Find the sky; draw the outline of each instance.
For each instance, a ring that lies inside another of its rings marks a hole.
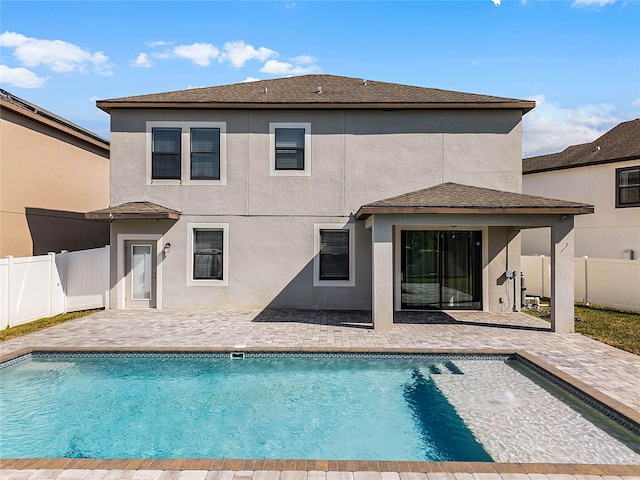
[[[0,88],[109,139],[109,116],[95,107],[95,100],[312,73],[320,73],[537,101],[537,107],[523,117],[523,157],[558,152],[571,145],[592,141],[622,121],[640,118],[640,0],[467,0],[353,1],[331,0],[137,1],[71,1],[1,0],[0,5]]]

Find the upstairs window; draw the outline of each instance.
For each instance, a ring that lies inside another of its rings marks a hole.
[[[635,167],[622,168],[616,169],[616,208],[635,207],[640,207],[640,166],[633,166]]]
[[[146,121],[146,185],[227,185],[226,139],[226,122],[206,121],[163,121]]]
[[[220,180],[220,128],[192,128],[190,132],[191,136],[191,179]]]
[[[270,142],[270,176],[311,176],[311,124],[302,122],[290,122],[284,123],[278,122],[269,124]]]
[[[305,132],[304,128],[275,128],[275,170],[304,170],[305,166],[304,158],[305,150]]]
[[[152,179],[181,179],[181,128],[152,128]]]
[[[319,280],[349,280],[350,268],[349,249],[349,230],[336,230],[320,229],[319,275]]]

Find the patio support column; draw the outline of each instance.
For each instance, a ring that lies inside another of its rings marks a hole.
[[[551,227],[551,244],[552,248],[551,263],[551,325],[552,331],[560,333],[574,333],[574,219],[573,215],[565,216]]]
[[[372,318],[375,331],[390,330],[393,325],[393,316],[394,312],[393,303],[393,265],[392,226],[388,223],[375,218],[372,224]]]

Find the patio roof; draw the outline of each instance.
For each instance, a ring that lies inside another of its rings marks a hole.
[[[149,202],[129,202],[116,206],[85,213],[85,218],[89,219],[108,220],[129,220],[152,219],[165,219],[178,220],[180,216],[181,212]]]
[[[442,184],[367,204],[360,207],[356,215],[356,220],[363,220],[374,214],[491,214],[544,215],[548,214],[571,215],[589,214],[594,212],[594,207],[587,204],[498,190],[447,182]]]

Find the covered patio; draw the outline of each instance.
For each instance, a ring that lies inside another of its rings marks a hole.
[[[364,220],[366,228],[372,231],[372,317],[375,330],[389,330],[394,322],[394,311],[421,309],[452,310],[468,309],[489,312],[519,311],[520,306],[521,279],[520,274],[520,230],[528,228],[551,227],[552,262],[551,267],[551,328],[553,332],[570,333],[574,331],[573,296],[567,292],[573,292],[574,215],[593,213],[594,206],[572,202],[452,183],[443,184],[364,205],[356,213],[355,220]],[[422,271],[433,278],[416,280],[409,278],[413,272],[406,251],[414,247],[408,244],[406,232],[437,232],[438,236],[453,239],[456,234],[469,237],[465,248],[457,241],[453,247],[448,247],[439,239],[439,246],[430,246],[428,240],[418,244],[417,250],[425,253],[427,267]],[[428,300],[434,289],[439,289],[438,301]],[[467,265],[455,265],[456,258],[466,259]],[[449,271],[458,268],[457,279],[446,269],[450,263]],[[408,296],[420,296],[420,289],[424,292],[418,302]]]

